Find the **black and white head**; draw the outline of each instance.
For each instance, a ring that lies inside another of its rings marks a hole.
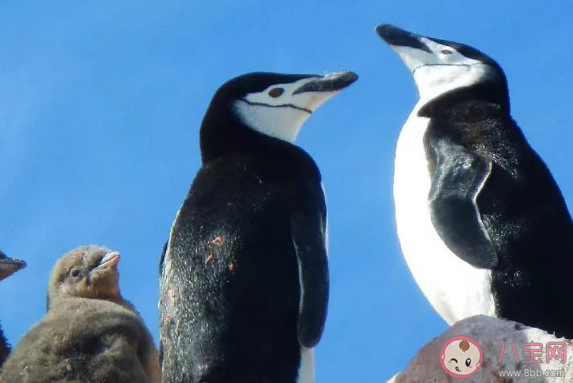
[[[0,280],[2,280],[14,273],[26,267],[26,262],[21,260],[8,257],[7,255],[0,251]]]
[[[473,47],[459,43],[417,35],[388,24],[377,26],[376,31],[392,48],[401,58],[413,75],[421,100],[429,100],[448,92],[457,89],[484,85],[492,89],[488,91],[498,92],[497,98],[503,103],[507,98],[507,85],[504,73],[498,63],[488,56]]]
[[[304,122],[328,99],[357,80],[358,76],[352,72],[342,72],[325,75],[296,75],[256,72],[236,77],[220,87],[214,96],[202,124],[201,133],[201,150],[208,150],[215,146],[232,146],[244,132],[244,128],[288,142],[294,142]]]

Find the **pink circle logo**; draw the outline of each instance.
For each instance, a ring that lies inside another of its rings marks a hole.
[[[450,338],[442,348],[440,355],[441,355],[441,364],[445,371],[450,375],[457,378],[463,378],[471,376],[477,372],[481,366],[482,360],[482,354],[480,346],[473,339],[462,336]]]

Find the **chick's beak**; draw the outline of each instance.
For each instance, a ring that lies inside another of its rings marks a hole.
[[[120,258],[120,253],[116,251],[115,251],[105,254],[105,255],[101,260],[98,266],[97,265],[97,269],[108,268],[116,268],[119,262]]]

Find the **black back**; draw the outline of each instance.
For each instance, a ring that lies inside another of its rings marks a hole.
[[[214,97],[201,127],[201,147],[203,163],[177,216],[161,266],[161,354],[163,379],[170,382],[249,383],[292,383],[296,381],[301,361],[301,344],[311,348],[318,342],[323,328],[328,297],[328,273],[324,240],[326,211],[319,170],[310,156],[295,145],[264,135],[245,126],[234,114],[231,102],[247,93],[264,89],[273,83],[294,81],[305,76],[270,75],[261,79],[256,75],[233,80],[221,88]],[[301,303],[301,286],[304,280],[310,281],[304,293],[306,304]]]
[[[431,118],[425,138],[426,151],[433,179],[430,206],[447,206],[439,214],[432,212],[434,225],[447,244],[457,243],[451,249],[463,259],[477,267],[483,267],[492,269],[492,288],[499,316],[569,337],[573,336],[573,309],[567,305],[569,277],[573,271],[573,225],[564,200],[552,176],[544,163],[527,142],[520,129],[511,118],[506,88],[494,83],[485,83],[478,86],[454,90],[432,101],[420,110],[419,115]],[[467,220],[475,220],[476,224],[459,225],[459,217],[464,214]],[[449,184],[436,182],[438,171],[442,180],[450,180]],[[449,165],[451,170],[437,169],[441,164]],[[470,204],[474,206],[474,213],[468,208]],[[462,187],[465,197],[459,194]]]
[[[297,328],[300,294],[297,258],[291,234],[290,213],[303,196],[297,193],[300,183],[320,188],[320,175],[312,160],[301,150],[273,139],[273,144],[264,146],[245,154],[238,153],[209,162],[197,174],[172,230],[169,253],[163,266],[162,291],[162,349],[163,379],[175,382],[294,382],[300,361]],[[178,339],[174,345],[169,339]]]

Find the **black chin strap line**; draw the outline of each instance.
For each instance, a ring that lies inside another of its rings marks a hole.
[[[263,103],[255,102],[248,101],[248,100],[244,98],[238,99],[250,105],[257,106],[263,106],[271,108],[279,108],[286,107],[296,109],[310,114],[314,113],[311,110],[304,108],[291,104],[286,104],[272,105]]]

